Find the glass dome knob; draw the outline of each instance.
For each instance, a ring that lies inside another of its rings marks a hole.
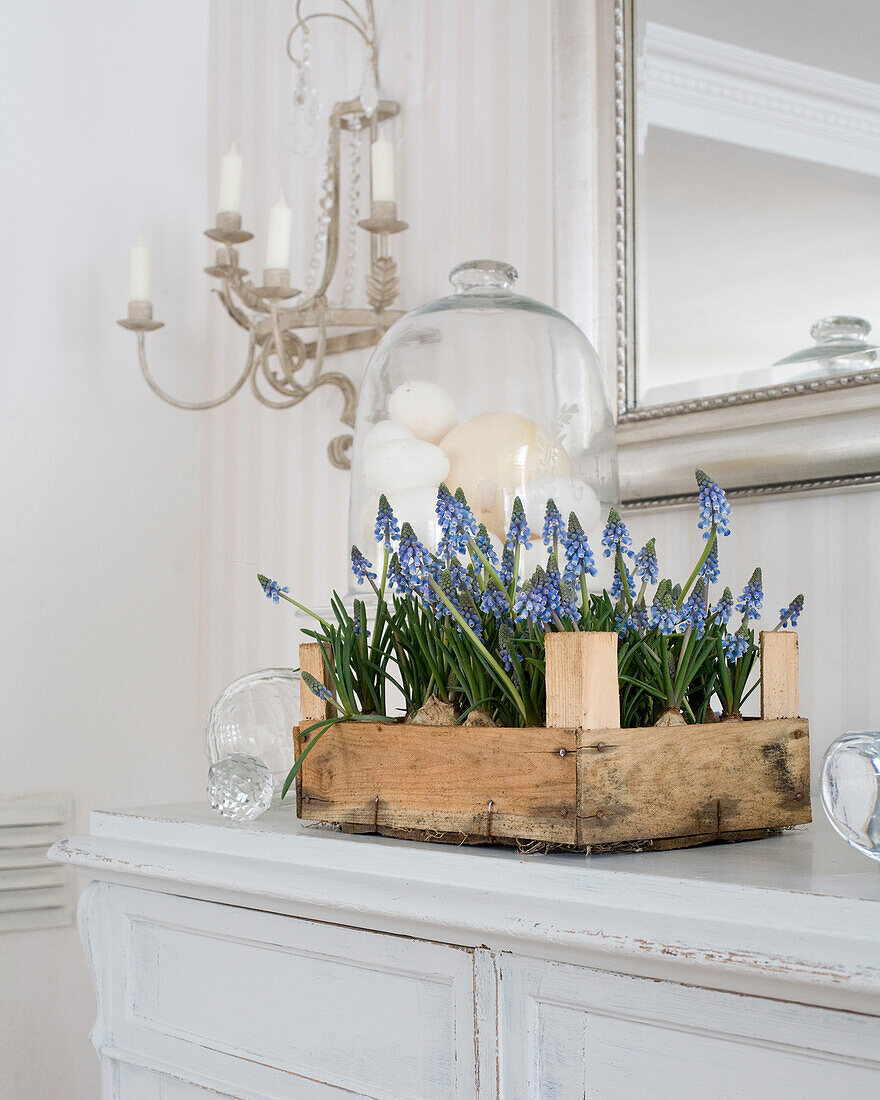
[[[449,279],[458,294],[476,291],[486,292],[499,291],[503,292],[512,290],[518,277],[518,272],[513,266],[502,261],[488,260],[472,260],[461,263],[451,270]]]

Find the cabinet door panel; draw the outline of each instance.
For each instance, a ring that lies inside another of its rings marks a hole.
[[[712,1096],[713,1100],[737,1100],[761,1091],[777,1100],[867,1098],[880,1095],[880,1022],[875,1018],[613,974],[578,967],[542,963],[504,955],[501,965],[501,1096],[507,1100],[629,1099],[633,1097],[680,1098]]]
[[[477,1074],[474,1035],[474,954],[470,950],[114,886],[106,896],[111,940],[104,1010],[112,1044],[129,1060],[181,1070],[181,1076],[200,1082],[222,1081],[235,1096],[321,1097],[335,1095],[337,1091],[389,1100],[446,1100],[476,1096]]]

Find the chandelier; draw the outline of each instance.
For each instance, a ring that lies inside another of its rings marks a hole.
[[[291,120],[291,148],[304,153],[322,111],[310,73],[310,23],[320,19],[334,19],[353,29],[363,40],[366,60],[361,92],[356,99],[336,103],[330,114],[328,142],[313,255],[302,291],[291,285],[290,261],[292,213],[283,195],[271,210],[263,278],[255,283],[240,264],[238,247],[254,237],[241,226],[242,160],[234,145],[222,159],[220,194],[215,226],[204,232],[219,245],[214,263],[204,270],[220,284],[214,288],[230,319],[249,334],[244,368],[227,391],[214,399],[197,402],[179,401],[158,385],[148,368],[145,333],[164,327],[153,316],[150,286],[150,252],[140,237],[131,251],[131,280],[128,316],[117,323],[136,333],[138,362],[146,382],[159,397],[178,408],[192,410],[212,409],[232,399],[247,383],[261,404],[282,410],[299,404],[320,386],[332,385],[342,393],[341,423],[354,427],[357,396],[353,382],[343,372],[324,370],[327,356],[374,346],[403,311],[390,309],[400,291],[396,264],[389,251],[389,238],[408,227],[398,219],[395,199],[393,145],[380,133],[379,125],[399,114],[399,103],[379,98],[377,43],[373,0],[366,0],[363,12],[348,0],[340,0],[340,10],[303,12],[303,0],[296,0],[294,25],[287,39],[286,52],[296,71]],[[365,279],[365,305],[352,305],[358,253],[358,227],[369,234],[369,269]],[[364,138],[370,142],[370,216],[360,220],[360,159]],[[329,441],[328,456],[335,467],[349,469],[352,435],[347,432]],[[344,242],[345,267],[341,299],[334,303],[329,295]],[[347,184],[345,242],[341,241],[341,182],[345,162]]]

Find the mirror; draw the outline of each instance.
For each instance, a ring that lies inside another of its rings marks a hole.
[[[761,391],[796,393],[817,379],[824,390],[880,377],[880,184],[880,2],[869,0],[754,0],[631,0],[627,10],[629,204],[632,238],[624,415],[661,415],[761,399]]]

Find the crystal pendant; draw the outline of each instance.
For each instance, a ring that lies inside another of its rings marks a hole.
[[[298,73],[291,101],[288,123],[286,144],[289,150],[298,155],[305,156],[315,151],[319,140],[319,125],[323,108],[316,89],[310,82],[308,70],[304,65]]]
[[[876,732],[847,733],[832,743],[824,757],[821,774],[822,801],[825,812],[834,829],[857,850],[865,855],[880,861],[880,733]]]
[[[368,62],[366,66],[360,96],[361,104],[367,118],[371,119],[377,110],[379,99],[379,94],[376,73],[372,63]]]
[[[271,772],[261,761],[247,754],[235,753],[211,764],[208,775],[207,792],[212,808],[226,818],[237,821],[254,820],[270,807],[275,785]]]

